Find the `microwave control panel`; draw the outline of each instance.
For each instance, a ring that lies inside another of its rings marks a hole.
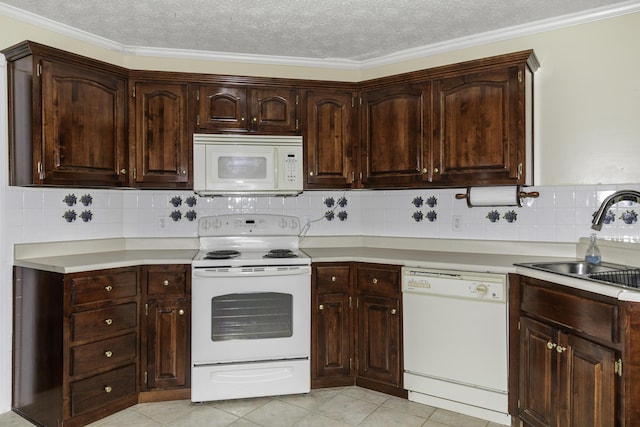
[[[299,171],[299,160],[295,154],[291,153],[287,153],[285,160],[285,180],[288,182],[295,182],[300,178],[298,177]]]

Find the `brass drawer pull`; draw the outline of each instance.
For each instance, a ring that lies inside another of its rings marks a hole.
[[[178,314],[182,316],[183,315],[185,314],[185,310],[184,309],[180,309],[178,312]]]
[[[112,351],[105,351],[104,355],[105,355],[106,358],[111,358],[113,355]]]
[[[372,280],[373,285],[374,284],[377,284],[378,283],[378,279],[374,277]]]
[[[332,282],[336,282],[337,279],[336,276],[332,276],[331,279]]]
[[[104,288],[107,292],[111,292],[113,289],[114,288],[110,285],[109,285]]]
[[[166,286],[164,287],[169,286],[170,282],[168,280],[164,280],[163,283],[163,285]]]
[[[106,386],[105,385],[104,390],[107,393],[111,393],[112,391],[112,387],[110,386]]]
[[[391,314],[391,315],[395,315],[397,314],[397,310],[394,308],[390,310]]]
[[[322,304],[318,306],[319,310],[324,310],[325,306],[324,308],[324,304],[323,306]]]
[[[105,323],[108,325],[112,325],[113,321],[111,318],[109,318],[105,320]]]

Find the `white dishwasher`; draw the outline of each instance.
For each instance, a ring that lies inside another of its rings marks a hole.
[[[404,386],[409,392],[409,400],[454,411],[509,426],[507,382],[508,334],[507,279],[505,274],[483,273],[402,267],[404,355]]]

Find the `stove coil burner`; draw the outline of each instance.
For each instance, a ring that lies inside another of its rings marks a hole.
[[[268,253],[264,255],[264,258],[294,258],[299,256],[296,253],[289,249],[273,249],[268,251]]]
[[[211,251],[206,254],[205,259],[227,259],[234,258],[240,255],[240,252],[236,250],[214,250],[216,251]]]

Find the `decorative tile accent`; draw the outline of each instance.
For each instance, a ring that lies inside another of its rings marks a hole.
[[[91,205],[93,200],[92,196],[89,194],[84,194],[84,195],[80,197],[80,201],[82,204],[82,205],[86,207]]]
[[[75,205],[77,201],[77,196],[76,198],[75,194],[69,194],[64,197],[63,202],[68,206],[73,206]]]
[[[324,204],[329,208],[333,207],[335,204],[335,200],[333,197],[329,197],[324,200]]]
[[[327,219],[325,220],[332,221],[334,219],[335,215],[333,211],[328,211],[326,213],[325,211],[324,217]]]
[[[197,214],[196,211],[192,210],[190,210],[186,212],[185,217],[186,217],[188,221],[193,221],[197,218]]]
[[[180,221],[182,217],[182,213],[178,210],[175,210],[169,214],[170,218],[175,222]]]
[[[412,218],[417,222],[421,222],[423,219],[423,215],[422,211],[416,211],[412,214]]]
[[[347,220],[348,214],[346,211],[340,211],[337,215],[340,221],[344,221]]]
[[[604,224],[609,224],[614,222],[615,220],[615,215],[613,211],[609,210],[605,215],[604,220]],[[594,217],[596,213],[597,212],[594,212]]]
[[[68,222],[72,222],[76,220],[77,216],[75,210],[68,210],[63,214],[62,218],[63,218]]]
[[[508,210],[503,216],[503,217],[507,222],[511,223],[517,220],[517,213],[514,211],[516,210]]]
[[[418,196],[414,198],[411,203],[417,208],[418,208],[422,207],[424,202],[422,197],[420,196]]]
[[[185,199],[186,203],[189,207],[193,207],[197,205],[197,197],[195,196],[190,196]]]
[[[491,222],[495,222],[499,221],[500,217],[500,213],[496,210],[495,210],[488,212],[488,213],[486,217]]]
[[[437,217],[437,212],[433,210],[432,210],[428,212],[427,212],[426,216],[429,221],[432,222],[436,221]]]
[[[620,219],[621,219],[627,224],[633,224],[637,222],[638,217],[637,213],[633,210],[627,211],[621,214]]]
[[[182,204],[182,198],[179,196],[173,196],[175,197],[171,198],[169,202],[172,206],[177,207],[181,206]]]
[[[432,208],[436,206],[437,204],[437,198],[434,196],[432,196],[428,198],[426,202],[428,206]]]
[[[338,199],[338,206],[342,207],[343,208],[347,206],[348,202],[349,201],[345,198],[347,197],[342,197]]]
[[[83,222],[88,222],[92,220],[93,216],[91,210],[86,210],[82,212],[79,215]]]

